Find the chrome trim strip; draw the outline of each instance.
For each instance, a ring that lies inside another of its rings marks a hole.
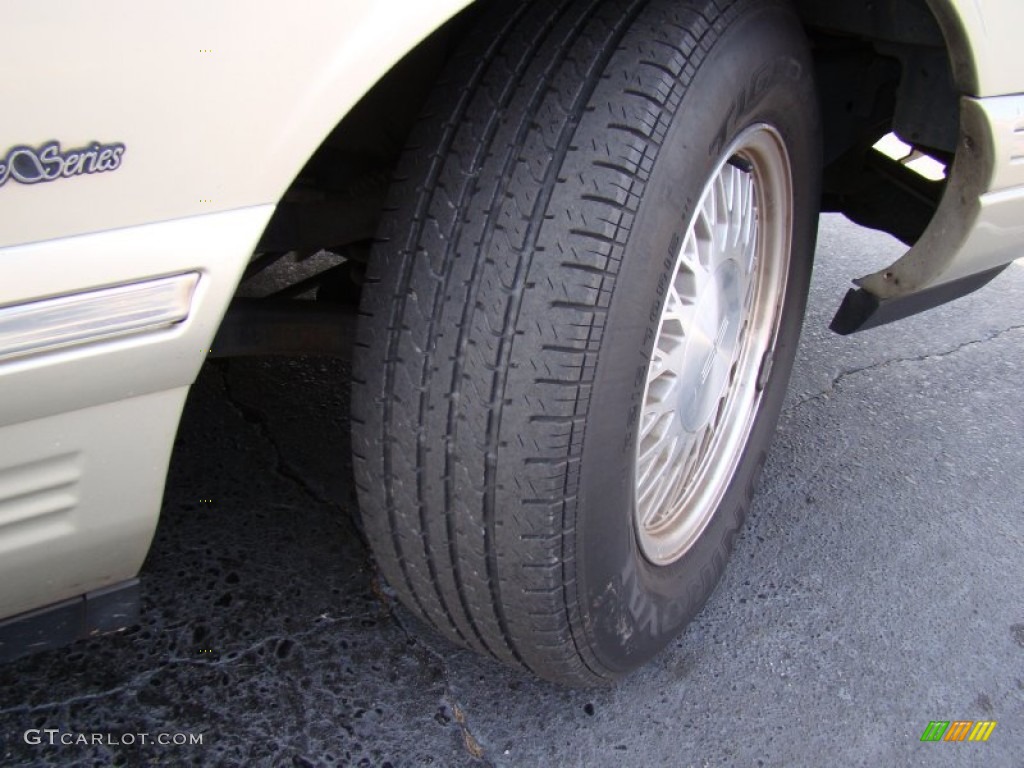
[[[89,343],[108,338],[164,328],[188,318],[195,289],[199,280],[199,272],[190,272],[185,274],[4,307],[0,308],[0,360]]]

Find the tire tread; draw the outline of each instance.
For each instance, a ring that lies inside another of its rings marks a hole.
[[[449,65],[398,165],[364,287],[353,379],[353,450],[365,530],[384,576],[407,606],[453,641],[548,678],[579,684],[612,679],[587,646],[575,590],[573,531],[581,450],[591,385],[622,255],[652,164],[690,78],[736,12],[736,3],[713,0],[561,0],[516,4],[507,12],[487,15]]]

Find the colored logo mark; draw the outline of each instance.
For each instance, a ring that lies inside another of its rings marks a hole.
[[[920,739],[922,742],[953,741],[959,742],[966,741],[977,741],[984,742],[988,740],[997,724],[997,721],[930,721]]]

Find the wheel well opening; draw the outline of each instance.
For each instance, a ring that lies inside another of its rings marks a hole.
[[[794,0],[814,53],[824,134],[825,169],[822,210],[842,212],[858,223],[888,232],[912,246],[932,219],[945,188],[945,171],[952,163],[959,135],[959,96],[955,78],[960,77],[938,19],[926,0],[858,0],[836,3]],[[283,197],[257,249],[259,253],[291,254],[299,260],[327,249],[355,261],[365,260],[385,199],[393,168],[426,96],[482,5],[475,2],[408,53],[339,123],[305,165]]]
[[[477,9],[472,5],[439,28],[403,57],[338,123],[304,165],[281,198],[254,251],[214,341],[215,356],[226,357],[273,354],[294,355],[325,355],[344,359],[350,355],[365,266],[397,161],[426,98]]]
[[[942,199],[959,140],[960,92],[965,90],[963,62],[952,61],[941,23],[926,0],[852,0],[840,3],[794,0],[814,56],[824,139],[824,172],[821,210],[839,212],[859,224],[890,233],[908,245],[916,243],[931,222]],[[288,301],[315,298],[343,306],[350,314],[358,303],[365,267],[397,161],[430,90],[434,87],[452,53],[470,28],[485,3],[477,1],[437,30],[395,65],[333,129],[288,187],[262,237],[238,291],[237,299],[271,299]],[[293,334],[276,346],[261,339],[256,348],[292,348]],[[246,315],[237,325],[245,334],[253,319]],[[264,325],[276,328],[275,314]]]
[[[928,226],[942,197],[959,138],[959,97],[952,63],[942,29],[925,0],[873,0],[869,2],[820,3],[815,0],[798,0],[796,4],[813,49],[823,124],[825,161],[822,210],[840,212],[859,224],[888,232],[912,246]]]
[[[437,80],[454,47],[477,11],[472,5],[439,28],[403,57],[338,123],[304,165],[282,197],[255,250],[237,294],[241,298],[291,299],[317,297],[352,304],[357,300],[361,265],[365,263],[396,163],[429,92]]]

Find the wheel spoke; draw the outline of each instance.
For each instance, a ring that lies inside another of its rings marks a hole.
[[[655,346],[651,362],[648,369],[647,382],[648,385],[663,375],[673,373],[669,368],[670,351],[666,350],[661,346]]]
[[[661,323],[660,336],[672,342],[682,341],[685,335],[684,329],[689,318],[689,312],[692,302],[687,302],[674,281],[669,287]],[[674,326],[671,321],[675,321]]]
[[[678,440],[673,440],[670,449],[665,456],[664,471],[660,473],[657,483],[651,485],[651,492],[644,505],[639,522],[642,528],[651,528],[654,520],[664,513],[669,494],[682,469],[677,460],[680,452]]]
[[[663,398],[649,397],[643,404],[643,413],[641,417],[641,423],[643,427],[640,432],[641,438],[650,434],[654,427],[668,417],[675,416],[676,412],[675,405],[675,386],[668,389],[671,394]]]
[[[653,466],[662,461],[672,449],[679,437],[670,429],[656,429],[660,425],[656,421],[654,426],[643,439],[638,457],[638,464],[642,466]]]

